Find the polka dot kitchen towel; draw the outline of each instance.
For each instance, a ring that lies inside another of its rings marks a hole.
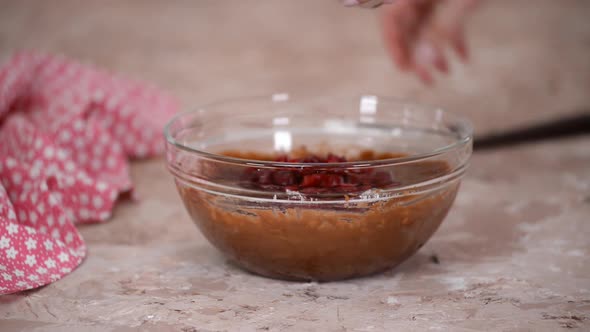
[[[128,159],[158,155],[164,149],[160,131],[163,125],[176,110],[176,104],[172,99],[154,88],[116,77],[101,70],[60,57],[31,52],[16,54],[0,67],[0,295],[34,288],[51,283],[69,273],[81,263],[86,253],[85,244],[75,225],[79,223],[103,222],[108,219],[118,195],[133,188],[129,176]]]

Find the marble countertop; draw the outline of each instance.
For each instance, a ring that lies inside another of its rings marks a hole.
[[[183,208],[162,160],[133,162],[132,174],[140,202],[120,201],[110,223],[80,227],[89,248],[87,260],[69,276],[42,289],[0,297],[0,330],[89,331],[302,331],[487,330],[522,331],[590,329],[590,141],[588,136],[476,153],[455,205],[441,228],[417,254],[396,269],[373,277],[325,284],[281,282],[250,275],[229,264],[203,239]],[[590,2],[584,0],[488,1],[468,24],[473,60],[467,67],[453,63],[452,75],[428,90],[408,75],[394,70],[383,52],[374,11],[341,8],[336,1],[151,1],[52,2],[0,0],[0,57],[20,48],[37,48],[67,54],[140,79],[150,80],[176,94],[187,107],[226,97],[283,91],[332,94],[370,92],[437,104],[473,119],[479,134],[590,108]]]

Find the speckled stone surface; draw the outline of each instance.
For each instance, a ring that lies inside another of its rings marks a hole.
[[[371,278],[324,284],[289,283],[252,276],[226,263],[198,232],[180,203],[162,160],[133,163],[132,172],[140,202],[120,202],[113,219],[106,224],[81,228],[89,247],[88,257],[81,267],[59,282],[38,290],[0,297],[0,330],[89,331],[259,331],[374,331],[449,330],[548,331],[590,328],[590,136],[476,153],[455,205],[442,227],[419,253],[394,270]],[[336,1],[96,1],[0,1],[0,57],[20,48],[40,48],[77,57],[140,79],[151,80],[178,95],[185,105],[195,105],[226,97],[283,91],[332,94],[369,92],[397,96],[440,105],[473,119],[478,132],[486,132],[590,108],[590,1],[581,0],[489,0],[469,23],[473,62],[465,67],[453,65],[453,75],[427,90],[412,77],[394,70],[382,51],[374,12],[341,8]]]

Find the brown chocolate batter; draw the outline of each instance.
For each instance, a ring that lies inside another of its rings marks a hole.
[[[316,201],[257,201],[199,190],[177,182],[183,200],[190,214],[210,242],[239,265],[258,274],[279,279],[328,281],[366,275],[388,269],[400,263],[420,248],[437,229],[451,207],[459,186],[458,181],[452,181],[431,191],[418,193],[405,192],[403,196],[398,196],[377,200],[364,200],[354,199],[320,204]],[[446,162],[422,162],[406,168],[397,168],[395,178],[388,185],[398,185],[424,174],[431,174],[433,178],[449,172]],[[227,151],[225,155],[246,159],[275,160],[286,156]],[[355,160],[373,160],[404,156],[400,154],[378,154],[369,150],[359,154]],[[306,155],[295,156],[291,155],[286,158],[310,158]],[[299,182],[291,185],[301,185],[305,181],[298,177]],[[344,183],[350,179],[346,178],[337,183]],[[339,191],[336,186],[327,189]],[[348,198],[348,193],[342,193],[343,197]],[[273,183],[272,191],[278,189]]]

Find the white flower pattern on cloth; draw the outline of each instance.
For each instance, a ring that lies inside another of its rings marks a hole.
[[[163,125],[177,109],[175,101],[154,88],[119,78],[100,70],[60,57],[36,53],[18,53],[0,68],[0,174],[0,294],[12,293],[45,285],[59,279],[77,267],[85,257],[86,247],[74,224],[106,221],[119,194],[132,189],[127,159],[158,155],[163,149],[163,142],[159,134]]]

